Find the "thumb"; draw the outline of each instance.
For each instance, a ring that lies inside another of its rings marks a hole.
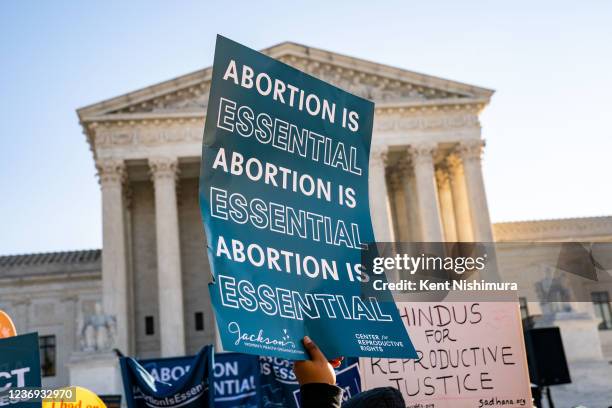
[[[312,340],[309,336],[305,336],[303,340],[303,343],[306,350],[310,356],[312,361],[323,361],[327,362],[327,359],[319,348]]]

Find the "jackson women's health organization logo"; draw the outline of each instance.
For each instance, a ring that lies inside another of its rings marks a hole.
[[[286,351],[296,350],[296,345],[288,333],[287,329],[283,329],[280,337],[271,337],[265,333],[263,329],[261,329],[256,333],[250,333],[242,331],[238,323],[233,321],[227,325],[228,332],[235,335],[234,345],[238,345],[242,344],[250,347],[266,349],[274,349]]]

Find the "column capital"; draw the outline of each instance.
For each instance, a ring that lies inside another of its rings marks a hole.
[[[153,180],[159,179],[170,178],[176,180],[179,174],[178,159],[174,157],[153,157],[148,160],[150,169],[150,173]]]
[[[402,185],[402,172],[398,167],[394,167],[389,169],[389,170],[386,174],[386,179],[390,189],[394,191],[398,190]]]
[[[464,141],[460,142],[456,149],[462,160],[467,161],[477,161],[481,159],[482,154],[485,144],[485,140],[474,140]]]
[[[435,174],[436,180],[439,186],[443,186],[448,185],[446,184],[450,182],[450,176],[448,170],[444,167],[437,167],[435,171]]]
[[[388,162],[388,148],[385,146],[380,146],[378,147],[373,147],[370,154],[370,164],[374,166],[387,166]]]
[[[457,174],[462,170],[462,161],[458,153],[453,152],[446,156],[445,161],[446,166],[451,177],[453,177]]]
[[[97,174],[99,182],[102,186],[110,184],[122,184],[125,182],[127,175],[125,162],[120,159],[97,159],[96,164]]]
[[[409,177],[413,176],[414,172],[413,165],[411,161],[408,157],[401,157],[398,161],[396,167],[397,167],[397,171],[401,177],[409,178]]]
[[[425,142],[421,143],[410,145],[408,150],[412,160],[415,165],[426,163],[431,163],[433,160],[433,155],[437,148],[437,143],[431,142]]]

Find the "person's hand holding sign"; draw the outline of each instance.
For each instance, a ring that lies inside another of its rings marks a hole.
[[[294,371],[300,385],[300,386],[312,383],[323,383],[333,385],[336,383],[335,373],[332,364],[326,358],[322,352],[314,342],[307,336],[303,340],[304,347],[310,356],[311,360],[297,361],[294,362]]]
[[[310,357],[310,360],[298,361],[294,361],[294,372],[300,385],[301,397],[301,405],[303,408],[316,407],[340,407],[342,396],[342,390],[335,385],[337,379],[333,368],[340,365],[342,358],[329,361],[315,343],[307,336],[303,340],[304,346]]]

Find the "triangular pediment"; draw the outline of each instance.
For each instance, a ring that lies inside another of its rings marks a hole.
[[[492,95],[492,90],[388,66],[327,51],[288,42],[265,49],[262,52],[334,85],[365,98],[372,100],[379,106],[394,106],[443,103],[463,103],[473,101],[486,104]],[[212,68],[208,67],[204,69],[79,109],[78,113],[82,122],[101,120],[126,119],[141,117],[153,118],[180,115],[204,115],[207,105]]]

